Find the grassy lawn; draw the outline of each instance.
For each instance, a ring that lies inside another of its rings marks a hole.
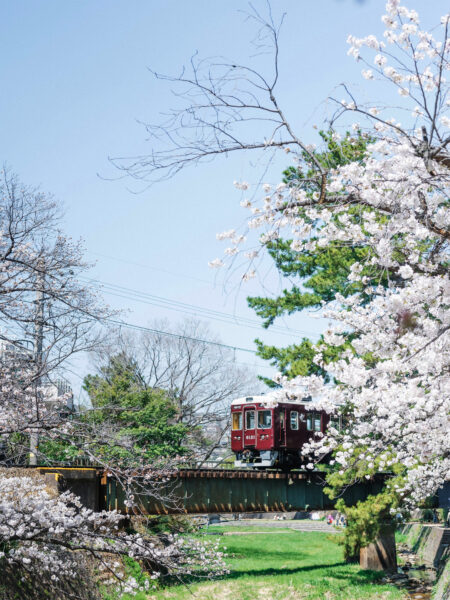
[[[404,594],[391,586],[376,583],[383,576],[373,572],[361,570],[358,565],[349,565],[343,561],[341,547],[336,544],[336,536],[318,532],[303,532],[284,529],[279,529],[276,535],[264,533],[257,534],[220,536],[221,545],[227,549],[230,573],[218,580],[193,584],[189,590],[182,586],[174,586],[147,595],[148,600],[178,600],[191,598],[201,600],[362,600],[366,599],[381,600],[398,600],[406,598]],[[208,531],[216,531],[236,533],[241,529],[234,527],[210,527]],[[253,528],[263,532],[264,527]]]
[[[231,534],[236,534],[240,532],[248,533],[263,532],[273,532],[277,533],[281,532],[285,533],[294,532],[294,529],[286,527],[279,527],[261,524],[257,523],[256,525],[230,525],[210,526],[204,531],[211,532],[222,533],[226,535]]]

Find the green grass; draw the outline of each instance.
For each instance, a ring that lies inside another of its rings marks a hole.
[[[398,531],[396,531],[395,534],[395,539],[397,544],[404,543],[405,543],[407,539],[407,535],[402,533]]]
[[[177,585],[147,595],[148,600],[178,600],[191,598],[197,600],[399,600],[407,597],[394,587],[378,583],[383,574],[361,570],[358,565],[345,563],[342,556],[342,548],[335,543],[338,536],[317,532],[304,532],[280,529],[279,536],[273,534],[214,536],[229,555],[227,560],[230,573],[217,580],[191,584],[190,589]],[[211,527],[207,530],[237,533],[241,528],[233,527]]]
[[[218,526],[210,526],[204,529],[205,532],[217,534],[222,534],[229,533],[234,534],[240,532],[249,532],[253,533],[258,532],[274,532],[281,533],[279,532],[288,533],[296,531],[289,528],[277,526],[273,526],[256,523],[255,525],[232,525],[228,526],[224,525]]]

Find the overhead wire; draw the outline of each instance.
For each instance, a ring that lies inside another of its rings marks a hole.
[[[198,338],[161,330],[140,325],[129,323],[125,321],[112,319],[106,319],[106,321],[112,324],[134,330],[143,331],[157,334],[174,338],[183,339],[209,345],[225,348],[230,350],[251,353],[257,356],[257,351],[252,349],[244,348],[238,346],[234,346],[220,342]],[[262,368],[271,369],[274,368],[265,364],[259,365],[238,361],[229,361],[229,364],[240,364],[244,366],[249,366],[258,369]]]
[[[206,340],[172,332],[163,331],[157,329],[135,324],[133,324],[120,320],[110,319],[106,319],[106,321],[115,325],[122,326],[126,328],[145,331],[158,334],[181,339],[184,339],[225,348],[236,351],[241,351],[254,354],[256,355],[256,350],[225,344],[221,342],[217,342],[210,340]]]
[[[183,278],[192,280],[211,285],[212,282],[209,280],[181,273],[177,273],[161,267],[157,267],[134,261],[122,258],[112,256],[97,252],[89,251],[88,253],[96,256],[110,260],[127,264],[159,272],[165,273],[177,278]]]
[[[227,313],[158,296],[116,284],[105,282],[98,279],[92,279],[82,278],[86,282],[99,284],[104,292],[110,295],[121,298],[172,310],[185,314],[196,316],[202,316],[214,320],[226,323],[233,323],[249,328],[261,330],[261,324],[256,320]],[[271,331],[284,335],[293,335],[297,334],[317,338],[319,335],[305,330],[284,328],[273,324]]]

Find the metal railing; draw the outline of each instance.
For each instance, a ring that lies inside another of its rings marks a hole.
[[[227,470],[235,468],[234,463],[234,455],[230,461],[230,456],[218,461],[210,460],[190,460],[180,464],[180,468],[197,470],[202,469],[222,469]]]

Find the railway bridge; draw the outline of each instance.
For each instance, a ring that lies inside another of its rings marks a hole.
[[[141,514],[161,514],[180,513],[191,514],[233,512],[272,512],[316,510],[324,510],[333,509],[335,501],[330,499],[325,493],[324,473],[319,472],[293,471],[289,472],[241,470],[233,469],[180,469],[170,474],[163,482],[158,483],[159,497],[171,497],[171,501],[168,505],[157,498],[136,491],[135,498],[138,509]],[[46,475],[48,480],[62,489],[68,489],[78,495],[86,506],[93,509],[117,510],[127,513],[124,490],[116,479],[99,469],[87,468],[44,467],[39,470]],[[381,490],[386,474],[379,474],[369,481],[361,482],[351,486],[343,492],[342,496],[348,505],[354,504],[359,500],[365,500],[369,494],[375,494]]]
[[[324,492],[325,482],[323,473],[299,472],[257,472],[245,470],[181,470],[174,474],[172,479],[167,485],[176,500],[173,507],[164,505],[156,499],[137,495],[139,509],[145,514],[161,514],[181,511],[188,514],[202,513],[241,512],[274,512],[330,509],[334,507],[334,503]],[[351,486],[342,494],[348,504],[354,504],[359,500],[365,500],[369,494],[379,492],[383,486],[384,476],[378,476],[372,481]],[[108,507],[123,510],[125,497],[122,489],[114,478],[106,478],[106,503]]]
[[[177,514],[276,512],[298,512],[316,510],[328,510],[334,508],[334,502],[325,493],[324,473],[299,471],[284,472],[229,469],[178,469],[157,482],[158,493],[153,496],[136,491],[132,512],[146,515]],[[117,510],[125,514],[130,512],[125,503],[125,495],[120,483],[106,472],[96,468],[80,468],[48,467],[40,469],[50,484],[54,485],[60,490],[68,489],[81,498],[82,504],[94,510]],[[361,555],[361,566],[377,570],[396,569],[395,539],[393,529],[389,529],[374,543],[367,547]],[[348,506],[380,491],[388,474],[379,473],[371,479],[352,485],[341,494]],[[450,481],[440,491],[436,499],[436,505],[447,508],[450,504]],[[158,498],[170,497],[170,502],[164,502]]]

